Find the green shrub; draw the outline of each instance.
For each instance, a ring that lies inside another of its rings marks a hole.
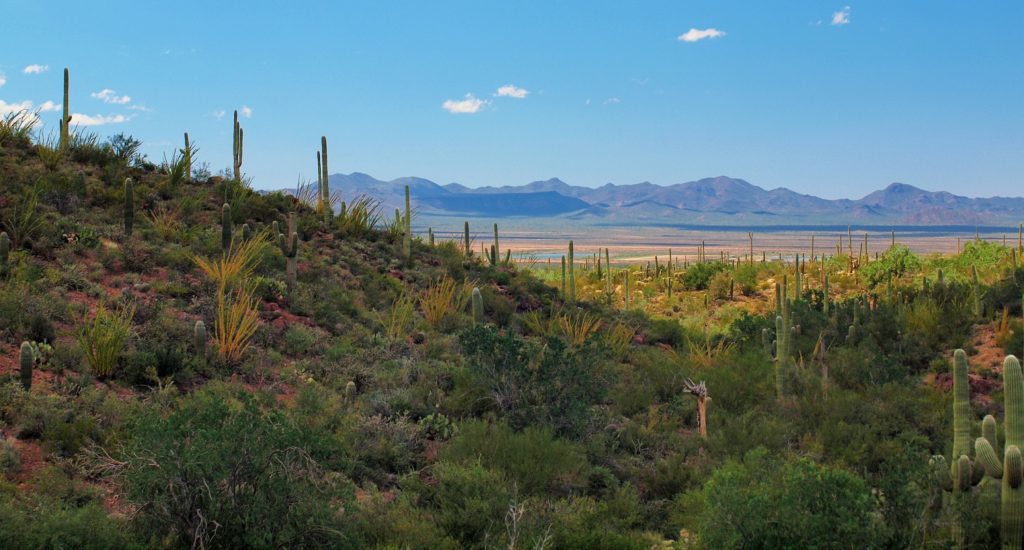
[[[555,438],[550,429],[528,427],[516,434],[505,424],[493,424],[483,421],[470,421],[460,425],[459,434],[451,440],[442,455],[445,459],[465,463],[479,459],[484,466],[503,472],[505,477],[516,485],[524,495],[543,494],[550,492],[568,493],[585,486],[587,464],[580,449],[569,442]]]
[[[684,288],[688,290],[704,290],[708,289],[709,283],[715,275],[726,270],[728,265],[718,261],[693,264],[684,271],[682,279]]]
[[[351,489],[341,478],[324,467],[342,453],[329,435],[308,430],[276,409],[262,409],[251,394],[220,386],[208,387],[181,400],[178,406],[166,417],[151,409],[143,410],[128,423],[121,460],[125,460],[124,485],[128,499],[139,507],[138,526],[155,537],[186,545],[200,541],[204,546],[265,548],[285,546],[344,546],[351,543],[350,529],[337,509],[351,499]]]
[[[694,495],[699,511],[693,522],[703,545],[712,548],[821,548],[847,547],[869,548],[881,546],[880,531],[873,497],[869,486],[858,476],[845,470],[819,465],[807,458],[785,460],[772,457],[762,448],[749,452],[742,461],[731,460],[714,472],[700,493]]]

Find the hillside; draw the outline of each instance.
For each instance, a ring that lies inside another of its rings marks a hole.
[[[1016,226],[1024,216],[1024,198],[970,198],[943,192],[930,192],[905,184],[895,183],[858,199],[831,200],[794,192],[785,188],[766,190],[743,180],[722,176],[666,186],[644,183],[625,185],[606,184],[596,188],[570,185],[556,178],[515,186],[471,188],[457,183],[441,185],[422,178],[400,178],[386,183],[363,173],[330,175],[333,189],[343,189],[345,197],[370,196],[380,201],[388,208],[400,208],[404,186],[408,184],[424,215],[450,216],[537,217],[567,216],[579,222],[597,220],[639,224],[677,223],[770,225],[859,224]]]
[[[567,268],[505,261],[499,235],[485,243],[423,239],[408,232],[413,217],[431,207],[431,183],[408,179],[412,205],[392,222],[390,204],[351,201],[343,215],[321,208],[315,194],[256,193],[241,179],[213,177],[190,168],[195,148],[180,150],[161,166],[140,157],[134,138],[69,135],[65,146],[36,141],[29,128],[7,121],[0,125],[0,462],[0,548],[695,548],[847,546],[914,547],[968,535],[971,544],[990,544],[999,536],[988,529],[955,529],[929,456],[949,455],[954,409],[964,423],[988,411],[1002,418],[1002,354],[1024,347],[1019,317],[1024,278],[1016,250],[978,241],[952,257],[918,258],[897,243],[876,260],[866,254],[810,257],[803,262],[717,260],[713,252],[692,263],[675,261],[610,267],[593,251],[575,250]],[[481,214],[505,208],[503,194],[447,191]],[[723,209],[721,194],[744,184],[714,180],[690,191]],[[331,178],[333,189],[347,195],[357,184]],[[474,253],[481,243],[495,248],[492,257]],[[895,208],[877,196],[877,208]]]

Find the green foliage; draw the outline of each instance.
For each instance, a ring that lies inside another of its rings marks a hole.
[[[138,525],[157,540],[164,539],[186,545],[196,543],[205,546],[263,548],[277,547],[344,546],[352,543],[351,530],[330,500],[340,503],[351,499],[351,489],[340,476],[328,469],[340,451],[333,439],[311,430],[276,409],[262,408],[251,394],[224,387],[209,387],[185,398],[166,416],[153,409],[145,409],[128,423],[121,460],[125,462],[123,477],[127,498],[139,507]]]
[[[715,261],[713,262],[704,262],[692,264],[683,274],[682,281],[684,288],[688,290],[707,290],[712,279],[715,275],[728,269],[728,266],[724,263]]]
[[[83,320],[77,336],[77,342],[84,352],[86,360],[95,375],[101,377],[106,377],[112,374],[119,358],[131,334],[131,326],[136,308],[132,305],[123,305],[118,311],[110,311],[101,303],[92,319]]]
[[[589,419],[591,406],[601,400],[608,390],[601,382],[596,348],[591,345],[571,349],[560,339],[548,337],[542,347],[534,342],[524,340],[509,332],[501,332],[491,325],[478,325],[460,335],[460,343],[466,355],[475,385],[483,391],[493,408],[508,419],[511,426],[517,430],[531,425],[550,426],[559,436],[578,437],[582,435]]]
[[[858,273],[864,280],[870,289],[882,283],[899,279],[909,273],[917,271],[922,267],[922,261],[904,245],[895,245],[890,248],[876,260],[868,263],[859,269]]]
[[[700,493],[693,495],[693,506],[698,509],[694,524],[703,544],[710,548],[820,548],[846,547],[870,548],[881,546],[881,533],[876,516],[875,503],[868,486],[859,476],[845,470],[820,465],[807,458],[789,460],[774,458],[762,448],[747,454],[742,461],[731,460],[714,472]]]

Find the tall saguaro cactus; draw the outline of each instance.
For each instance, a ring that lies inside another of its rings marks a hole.
[[[237,109],[235,109],[233,119],[234,119],[233,136],[233,174],[235,180],[241,182],[241,168],[243,160],[244,132],[239,122]]]
[[[134,222],[134,186],[132,178],[129,177],[124,180],[123,218],[124,235],[128,238],[132,237]]]
[[[1001,540],[1003,548],[1020,548],[1024,542],[1024,470],[1020,448],[1024,445],[1024,379],[1018,359],[1011,354],[1005,358],[1003,368],[1005,411],[1004,423],[1005,445],[1001,462],[997,454],[996,423],[994,418],[990,415],[983,420],[983,436],[975,440],[975,449],[978,461],[984,468],[985,473],[993,478],[1002,480],[1000,502]]]
[[[470,236],[469,225],[469,221],[464,221],[464,233],[463,237],[464,241],[464,253],[467,258],[472,255]]]
[[[492,265],[498,266],[497,265],[500,258],[499,240],[498,227],[497,222],[493,224],[494,241],[492,253]]]
[[[405,200],[404,204],[405,210],[403,221],[403,244],[402,242],[403,259],[408,263],[411,259],[411,214],[410,189],[407,184],[405,187]]]
[[[321,137],[320,173],[319,178],[322,182],[320,190],[324,208],[325,219],[328,221],[333,217],[333,210],[332,201],[329,184],[328,157],[328,148],[326,135]]]
[[[192,156],[193,149],[190,140],[189,132],[184,132],[184,148],[182,151],[185,168],[185,181],[190,183],[192,180],[193,165]]]
[[[277,238],[279,247],[286,260],[286,285],[289,291],[294,291],[296,286],[297,270],[297,257],[299,242],[297,230],[297,225],[294,212],[289,214],[287,225],[287,234],[282,233],[278,233]]]
[[[563,301],[567,298],[567,280],[566,282],[567,273],[566,258],[563,254],[561,257],[561,293]]]
[[[576,296],[576,288],[574,270],[574,243],[570,239],[568,247],[568,270],[569,302],[575,302]]]
[[[63,78],[63,110],[59,130],[59,147],[62,151],[66,149],[69,144],[71,115],[69,105],[69,69],[65,67]]]
[[[11,249],[11,242],[10,238],[6,232],[0,232],[0,277],[6,274],[8,267],[9,254]]]

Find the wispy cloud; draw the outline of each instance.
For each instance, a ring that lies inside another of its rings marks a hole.
[[[222,109],[218,110],[216,110],[209,114],[212,116],[217,119],[222,119],[226,115],[226,111]]]
[[[831,21],[831,25],[836,26],[850,24],[850,18],[851,10],[850,6],[844,6],[842,9],[833,13]]]
[[[621,100],[617,97],[610,97],[603,101],[604,106],[605,105],[616,104],[621,103]]]
[[[48,100],[39,106],[39,110],[42,112],[58,111],[62,110],[62,105],[52,101]]]
[[[104,89],[98,92],[94,92],[89,95],[93,98],[101,100],[105,103],[123,105],[131,102],[131,97],[126,95],[118,96],[114,90],[110,89]]]
[[[106,115],[96,115],[92,116],[74,112],[71,116],[71,125],[83,127],[123,123],[128,121],[131,117],[122,114]]]
[[[511,84],[507,84],[498,88],[495,95],[499,97],[508,97],[520,99],[526,98],[529,93],[526,89],[517,87]]]
[[[247,118],[251,118],[253,114],[253,110],[249,107],[247,106],[243,106],[239,111],[239,112],[243,117]]]
[[[139,105],[135,104],[137,105],[132,105],[128,106],[128,109],[143,112],[152,112],[152,109],[147,107],[143,105]]]
[[[447,100],[442,104],[442,108],[453,114],[471,114],[479,112],[487,103],[487,101],[479,99],[470,94],[466,94],[464,98],[460,100]]]
[[[24,74],[40,74],[49,70],[49,66],[47,65],[32,64],[25,67],[23,71]]]
[[[6,83],[6,75],[2,72],[0,72],[0,87],[4,86]]]
[[[714,28],[700,29],[692,28],[684,34],[678,36],[678,40],[681,41],[691,43],[706,39],[711,39],[723,37],[727,33]]]

